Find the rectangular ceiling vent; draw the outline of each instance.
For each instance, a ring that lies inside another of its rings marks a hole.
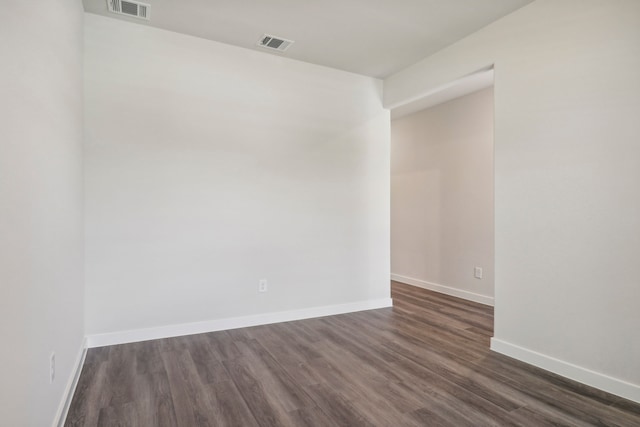
[[[150,19],[150,5],[136,1],[126,0],[107,0],[108,8],[110,12],[127,16],[148,20]]]
[[[264,34],[258,42],[257,45],[268,49],[280,51],[282,52],[287,50],[294,42],[294,41],[289,40],[279,37],[267,34]]]

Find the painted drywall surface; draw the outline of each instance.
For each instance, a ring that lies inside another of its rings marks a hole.
[[[489,88],[392,121],[391,127],[391,270],[393,274],[441,285],[493,298],[493,220],[493,89]],[[474,278],[474,266],[483,267],[483,279]]]
[[[391,104],[495,62],[495,295],[496,301],[495,338],[640,386],[640,342],[638,338],[640,289],[637,268],[640,245],[640,93],[640,1],[538,0],[433,56],[385,80],[385,102]]]
[[[313,307],[389,297],[389,112],[381,107],[382,81],[166,31],[87,14],[85,51],[86,155],[86,318],[88,334],[110,332]],[[268,293],[258,293],[258,280],[268,279]]]
[[[0,14],[0,162],[0,336],[2,340],[0,356],[0,424],[8,426],[47,426],[53,422],[83,340],[82,225],[82,47],[83,15],[81,1],[56,0],[44,2],[4,2]],[[51,350],[56,352],[56,380],[49,384],[49,358]]]

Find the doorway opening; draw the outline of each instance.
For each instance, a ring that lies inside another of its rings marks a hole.
[[[391,109],[391,280],[490,306],[494,306],[494,118],[493,66],[464,77]]]

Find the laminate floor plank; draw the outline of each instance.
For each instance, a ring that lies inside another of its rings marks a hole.
[[[164,373],[164,366],[157,341],[145,341],[143,342],[129,344],[135,356],[135,360],[136,374],[159,373]]]
[[[331,421],[332,425],[336,426],[353,427],[375,426],[377,424],[366,421],[366,416],[347,399],[342,396],[332,388],[324,384],[317,384],[312,386],[307,387],[307,391],[317,404],[321,410]]]
[[[233,381],[230,380],[207,385],[208,391],[218,403],[220,410],[220,415],[221,421],[220,426],[237,427],[255,427],[259,425],[253,416],[243,397],[237,389]]]
[[[137,403],[132,402],[116,406],[110,406],[100,410],[97,425],[100,427],[137,427],[141,425],[135,406]]]
[[[401,377],[394,370],[387,366],[380,353],[371,351],[371,342],[368,346],[362,344],[358,337],[351,335],[344,329],[338,331],[337,327],[323,329],[327,339],[317,344],[319,351],[322,351],[323,357],[329,354],[337,355],[345,357],[344,362],[340,363],[341,366],[349,366],[346,361],[347,359],[346,353],[353,355],[352,360],[354,360],[354,369],[368,370],[371,374],[390,381],[399,381]]]
[[[253,415],[255,419],[260,426],[294,426],[293,420],[275,394],[271,393],[260,380],[255,376],[250,367],[251,363],[245,359],[241,357],[225,361],[224,364],[228,371],[233,381]]]
[[[529,424],[530,425],[555,427],[560,426],[566,426],[585,427],[594,425],[576,419],[563,412],[554,410],[553,408],[543,407],[538,407],[534,410],[528,407],[522,407],[512,412],[511,415],[516,421],[525,426]]]
[[[288,343],[278,332],[279,328],[271,327],[275,325],[256,327],[257,331],[252,331],[251,335],[255,337],[267,351],[283,365],[292,366],[305,363],[312,359],[305,348],[299,348],[296,342]]]
[[[305,343],[311,345],[325,338],[317,332],[317,328],[322,325],[321,320],[323,319],[308,319],[304,320],[295,322],[287,322],[287,326],[299,336],[303,338]]]
[[[224,367],[222,362],[223,356],[216,350],[207,334],[191,335],[191,344],[187,347],[202,382],[208,384],[229,381],[230,379],[228,373]]]
[[[209,339],[214,353],[217,354],[217,358],[221,361],[231,360],[241,356],[241,353],[236,346],[234,340],[228,331],[220,331],[204,335]]]
[[[92,363],[84,364],[68,413],[65,425],[70,427],[81,426],[96,426],[98,421],[99,415],[101,409],[108,406],[110,397],[109,388],[107,381],[107,361],[97,361],[93,360]],[[88,351],[87,358],[89,358],[89,353],[96,353],[93,351],[102,349],[92,349]],[[93,357],[89,359],[97,359]]]
[[[320,354],[314,350],[313,345],[319,340],[308,336],[305,332],[301,332],[293,326],[293,322],[286,322],[279,325],[280,326],[278,330],[280,336],[284,342],[288,343],[287,350],[292,348],[307,360],[308,360],[320,357]]]
[[[628,400],[620,398],[615,403],[610,406],[621,411],[640,418],[640,405]]]
[[[416,315],[416,311],[421,309],[418,302],[400,301],[394,304],[394,308],[406,311],[404,312],[412,317],[419,318],[424,323],[436,328],[439,328],[447,330],[456,329],[465,330],[470,327],[470,324],[465,322],[459,321],[447,315],[444,315],[439,312],[430,312],[420,313],[420,315]]]
[[[324,414],[321,409],[316,406],[315,407],[300,409],[290,413],[291,417],[296,425],[302,427],[333,427],[335,424],[331,419]]]
[[[475,414],[474,419],[481,425],[489,425],[487,417],[491,420],[500,420],[503,425],[510,425],[509,418],[509,411],[503,406],[509,406],[515,409],[519,406],[503,396],[499,399],[485,391],[482,396],[476,394],[472,391],[441,376],[426,367],[407,359],[394,364],[405,376],[404,383],[417,393],[425,397],[425,409],[431,411],[439,408],[441,415],[450,411],[457,411],[466,414]],[[504,403],[502,407],[487,399],[487,395],[500,403]]]
[[[133,380],[137,371],[134,345],[117,345],[109,347],[108,360],[106,366],[107,371],[106,373],[110,389],[110,393],[109,406],[117,406],[132,402],[134,401],[135,397],[134,391],[135,387]]]
[[[489,345],[493,330],[493,308],[488,306],[392,281],[391,290],[394,307],[305,320],[89,349],[65,422],[66,426],[188,427],[207,426],[253,427],[258,426],[378,426],[401,427],[434,426],[524,426],[620,426],[625,427],[640,426],[640,405],[490,351]]]
[[[444,355],[453,354],[459,357],[463,357],[471,361],[485,357],[489,352],[488,348],[483,346],[478,341],[468,337],[469,331],[458,329],[454,331],[435,328],[431,325],[423,324],[409,320],[404,322],[404,315],[400,313],[390,326],[385,319],[381,319],[380,327],[387,325],[383,330],[385,335],[392,336],[394,340],[402,340],[408,342],[414,343],[418,346],[425,346]],[[375,322],[375,317],[369,321]],[[386,330],[391,328],[391,332]]]
[[[99,364],[101,362],[106,362],[108,359],[110,347],[106,346],[104,347],[99,347],[90,349],[87,353],[84,361],[85,365]]]
[[[289,412],[308,407],[313,407],[315,404],[312,399],[308,396],[301,386],[294,381],[289,374],[286,368],[283,368],[255,339],[242,344],[241,349],[243,353],[243,359],[247,361],[250,368],[255,377],[264,387],[270,394],[275,395],[285,411]]]
[[[421,348],[412,343],[405,343],[399,342],[383,344],[388,348],[397,353],[399,357],[406,359],[396,363],[400,363],[408,369],[407,360],[440,377],[445,380],[473,393],[477,396],[483,398],[508,411],[513,410],[526,404],[517,391],[490,375],[486,376],[477,370],[473,364],[467,363],[461,363],[452,358],[426,348]]]
[[[323,345],[325,366],[324,375],[331,386],[338,390],[356,406],[362,401],[375,404],[376,412],[370,409],[364,412],[378,414],[378,419],[384,419],[387,414],[397,415],[420,408],[422,404],[418,398],[392,380],[387,378],[375,369],[375,365],[370,365],[355,354],[327,340]]]
[[[179,423],[191,426],[215,426],[220,424],[220,415],[211,401],[209,394],[205,392],[206,388],[200,379],[191,359],[188,350],[180,350],[176,351],[164,351],[162,355],[170,386],[172,401],[176,417]]]
[[[576,420],[594,425],[601,425],[640,426],[640,417],[632,415],[613,407],[600,396],[596,399],[577,391],[587,386],[566,387],[556,384],[543,377],[531,372],[531,366],[510,359],[508,363],[504,363],[498,373],[498,368],[493,368],[494,375],[499,375],[502,382],[507,384],[532,398],[536,403],[528,406],[534,409],[538,406],[550,407],[572,416]],[[595,392],[590,393],[600,395],[600,392]],[[616,398],[612,396],[610,401]],[[498,357],[509,359],[504,356]]]
[[[178,425],[174,409],[171,390],[166,372],[161,372],[155,373],[137,374],[135,381],[135,395],[140,397],[135,400],[135,408],[138,413],[136,416],[141,426],[147,426],[170,427]]]
[[[432,403],[429,408],[422,408],[409,414],[413,419],[425,426],[442,427],[475,427],[477,424],[455,411],[451,412],[451,410],[446,407],[442,408]]]
[[[429,320],[416,315],[409,314],[404,308],[406,305],[400,303],[395,305],[390,311],[376,310],[371,316],[367,316],[367,324],[374,319],[380,322],[384,331],[408,330],[412,325],[419,332],[419,336],[425,336],[429,338],[432,336],[441,337],[448,341],[453,345],[459,344],[467,346],[467,341],[479,344],[478,348],[485,352],[489,351],[488,347],[481,345],[480,341],[485,341],[482,337],[477,335],[470,331],[470,327],[455,328],[446,323],[446,318],[443,318],[440,325],[434,325]],[[353,314],[361,316],[365,313],[361,312]]]
[[[409,297],[419,300],[425,305],[425,308],[429,308],[433,311],[439,311],[446,307],[458,308],[472,313],[483,314],[493,316],[493,307],[443,294],[392,281],[392,290],[391,294],[393,299],[409,301]],[[431,303],[431,307],[426,305]]]

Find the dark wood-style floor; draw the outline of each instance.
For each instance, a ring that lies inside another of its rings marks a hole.
[[[493,314],[489,307],[394,282],[391,289],[395,307],[309,320],[92,349],[88,353],[67,420],[66,426],[343,426],[539,426],[556,425],[578,426],[593,425],[640,426],[640,406],[597,390],[578,384],[489,351],[489,339],[492,334]]]

